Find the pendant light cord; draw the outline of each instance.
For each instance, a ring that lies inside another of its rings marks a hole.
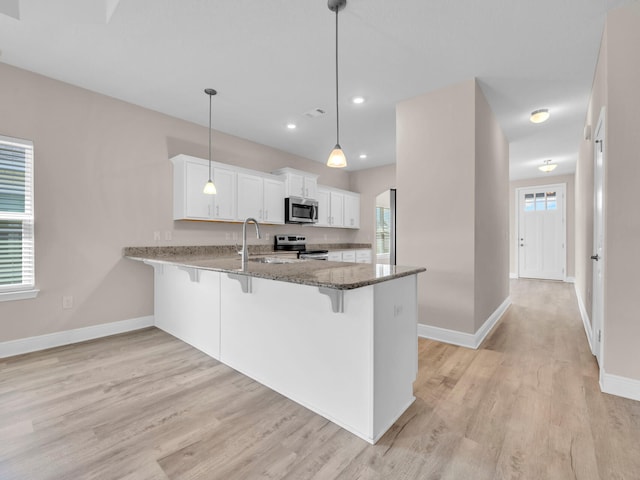
[[[209,181],[211,181],[211,135],[212,113],[212,96],[213,95],[209,94],[210,101],[209,116],[209,151]]]
[[[336,54],[335,61],[336,83],[336,137],[337,139],[335,144],[339,145],[339,100],[338,102],[339,94],[338,69],[338,16],[339,8],[336,8],[336,40],[335,44]]]

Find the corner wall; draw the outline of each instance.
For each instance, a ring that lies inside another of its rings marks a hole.
[[[396,113],[397,150],[396,179],[398,193],[397,210],[398,263],[425,266],[428,272],[418,276],[419,323],[472,336],[508,296],[508,151],[506,141],[480,89],[474,79],[398,103]]]

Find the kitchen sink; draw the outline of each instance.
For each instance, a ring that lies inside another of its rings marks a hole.
[[[300,260],[291,258],[271,257],[255,257],[253,258],[249,258],[249,262],[252,262],[268,264],[283,264],[296,263]]]

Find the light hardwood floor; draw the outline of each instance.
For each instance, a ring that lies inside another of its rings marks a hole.
[[[155,328],[56,349],[0,360],[0,479],[335,479],[640,479],[640,403],[599,393],[596,364],[589,350],[571,285],[555,282],[520,280],[512,282],[512,307],[477,352],[428,340],[419,341],[419,375],[414,387],[417,400],[375,447]]]

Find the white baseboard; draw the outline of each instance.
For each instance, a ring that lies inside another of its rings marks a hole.
[[[26,338],[3,342],[0,343],[0,358],[8,357],[75,343],[149,327],[154,325],[154,315],[147,316],[92,326]]]
[[[591,352],[595,355],[594,347],[593,343],[592,334],[592,330],[590,320],[588,315],[583,301],[579,292],[577,284],[574,283],[575,291],[579,308],[580,313],[590,349]]]
[[[627,377],[623,377],[611,374],[607,374],[602,368],[600,371],[600,388],[603,393],[611,394],[633,400],[640,401],[640,380],[632,379]]]
[[[575,277],[570,276],[566,276],[568,277],[565,277],[564,282],[569,283],[575,284]]]
[[[484,323],[475,334],[471,334],[418,323],[418,335],[421,337],[468,348],[477,349],[511,304],[510,297],[507,297],[503,302]]]
[[[518,279],[519,277],[517,273],[510,273],[509,276],[510,279]]]

